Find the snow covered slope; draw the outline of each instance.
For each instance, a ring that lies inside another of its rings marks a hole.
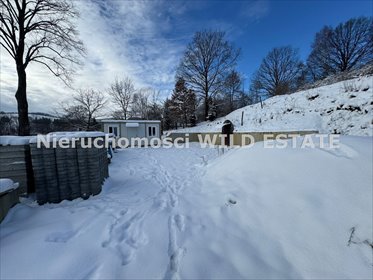
[[[373,76],[362,77],[296,93],[289,95],[273,97],[264,101],[263,110],[260,104],[251,105],[234,111],[226,116],[218,119],[212,122],[204,122],[199,124],[195,127],[177,130],[177,132],[219,132],[225,119],[231,120],[235,126],[235,131],[249,132],[258,131],[286,131],[309,130],[317,130],[321,133],[338,133],[346,135],[373,135]],[[244,112],[243,123],[241,127],[241,120],[242,112]]]
[[[264,149],[263,142],[248,148],[233,149],[219,155],[217,149],[203,149],[195,145],[188,149],[125,149],[115,154],[110,169],[110,177],[106,182],[102,193],[87,200],[78,199],[40,206],[24,201],[13,208],[1,224],[0,237],[0,279],[295,279],[370,279],[372,274],[372,137],[341,136],[341,144],[339,149],[306,148]]]

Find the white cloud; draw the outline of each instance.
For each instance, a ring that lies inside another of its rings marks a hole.
[[[78,88],[82,87],[105,90],[116,77],[127,76],[131,77],[139,87],[152,86],[166,91],[172,87],[174,80],[174,72],[185,44],[190,38],[184,37],[169,39],[168,37],[173,30],[172,18],[174,14],[181,13],[186,9],[184,4],[178,3],[151,1],[95,1],[75,1],[76,5],[81,14],[78,24],[79,32],[87,50],[87,55],[85,59],[83,68],[78,71],[74,78],[73,87]],[[30,64],[27,70],[28,82],[28,97],[30,111],[50,112],[54,108],[58,107],[58,103],[70,97],[73,91],[56,78],[39,64]],[[0,55],[1,63],[1,101],[0,110],[13,111],[17,110],[14,96],[17,83],[17,79],[14,62],[3,50]],[[168,5],[177,5],[178,9],[174,9]]]
[[[255,1],[250,1],[244,2],[244,4],[241,10],[241,16],[245,18],[248,18],[255,21],[260,19],[266,16],[269,12],[270,7],[269,2],[268,0],[253,0]]]
[[[32,111],[47,112],[51,112],[57,104],[57,100],[62,100],[62,98],[67,93],[72,91],[65,86],[63,82],[56,78],[44,68],[38,64],[30,64],[26,70],[27,76],[27,86],[29,107]],[[14,60],[2,50],[0,55],[1,65],[0,86],[1,90],[0,99],[0,111],[16,111],[17,106],[15,98],[15,94],[17,85],[17,77]]]
[[[92,88],[105,91],[116,77],[130,76],[138,87],[151,87],[161,91],[162,97],[167,96],[173,88],[175,71],[185,47],[192,38],[195,31],[206,28],[219,29],[227,31],[227,38],[231,40],[237,38],[242,32],[241,23],[234,22],[232,17],[227,21],[222,18],[204,17],[204,11],[212,8],[216,8],[216,4],[208,1],[167,1],[159,0],[151,1],[87,0],[73,1],[82,15],[77,21],[78,30],[87,50],[87,55],[84,59],[84,66],[74,75],[73,88]],[[72,89],[65,86],[63,82],[56,78],[41,65],[33,63],[27,68],[28,82],[28,97],[30,111],[53,112],[59,103],[70,98],[73,93]],[[0,55],[1,65],[0,84],[1,88],[0,101],[0,110],[9,111],[16,111],[16,101],[14,97],[17,83],[17,77],[13,60],[2,50]],[[240,19],[247,19],[256,20],[268,14],[268,1],[251,1],[242,3],[241,15]]]

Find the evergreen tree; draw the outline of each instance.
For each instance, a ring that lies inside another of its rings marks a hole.
[[[171,106],[172,108],[172,103],[170,99],[168,98],[167,98],[164,103],[163,118],[163,130],[168,130],[174,128],[174,121],[172,115],[172,111]]]
[[[182,78],[178,78],[171,98],[169,106],[171,118],[175,124],[180,124],[184,127],[188,126],[194,118],[196,107],[196,95],[194,91],[186,87],[185,80]]]

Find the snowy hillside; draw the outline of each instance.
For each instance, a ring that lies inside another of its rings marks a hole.
[[[53,120],[59,117],[46,113],[36,112],[29,112],[29,118],[32,119],[38,119],[45,118]],[[17,119],[18,117],[18,113],[16,112],[0,112],[0,117],[7,117]]]
[[[373,135],[373,76],[368,77],[362,77],[312,89],[298,92],[290,95],[272,97],[263,102],[263,108],[258,104],[253,105],[242,108],[212,122],[204,122],[199,124],[195,127],[177,130],[177,132],[220,132],[223,121],[228,119],[234,123],[235,127],[235,131],[250,132],[257,131],[285,131],[308,130],[317,130],[321,133],[338,133],[346,135]],[[243,126],[241,126],[241,120],[242,112],[244,112],[243,121]]]
[[[202,149],[197,144],[188,149],[165,148],[153,149],[124,149],[115,154],[110,169],[110,176],[104,185],[102,193],[87,200],[78,199],[61,203],[38,206],[29,199],[11,209],[1,226],[0,235],[0,279],[370,279],[372,274],[372,137],[341,136],[341,148],[292,148],[290,144],[286,149],[264,149],[262,141],[249,148],[232,149],[222,154],[215,148]]]

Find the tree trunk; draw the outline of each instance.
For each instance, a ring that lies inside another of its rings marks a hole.
[[[89,114],[86,128],[86,131],[89,131],[90,129],[91,122],[92,116],[93,115]]]
[[[17,101],[18,113],[18,135],[22,136],[26,136],[30,135],[30,127],[28,113],[28,105],[26,91],[26,73],[25,69],[23,65],[17,65],[18,85],[18,87],[15,96]]]
[[[205,96],[205,103],[204,101],[205,109],[204,107],[205,111],[204,109],[205,113],[204,111],[205,115],[205,120],[209,119],[208,118],[209,105],[208,102],[209,104],[208,95],[207,93]]]

